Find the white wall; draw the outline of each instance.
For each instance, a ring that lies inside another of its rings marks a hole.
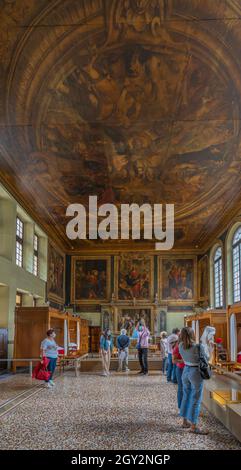
[[[181,328],[185,326],[184,323],[184,316],[188,313],[186,312],[181,312],[183,311],[177,312],[173,312],[169,311],[167,314],[166,321],[167,319],[167,332],[170,333],[171,333],[173,328],[177,327],[181,329]]]
[[[8,347],[9,357],[12,357],[14,340],[14,320],[17,290],[24,293],[23,300],[23,305],[33,305],[33,297],[38,298],[38,305],[41,305],[45,300],[47,273],[47,237],[28,215],[7,192],[0,184],[0,328],[8,328]],[[16,230],[16,218],[18,214],[24,223],[23,267],[23,268],[17,266],[15,260]],[[35,276],[32,272],[33,268],[33,242],[34,232],[39,236],[39,275]]]

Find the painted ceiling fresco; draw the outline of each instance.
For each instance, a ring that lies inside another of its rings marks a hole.
[[[175,203],[175,248],[202,248],[241,206],[240,181],[241,161],[240,120],[241,74],[241,2],[237,0],[76,0],[0,0],[0,178],[27,209],[35,213],[38,222],[68,249],[72,244],[76,249],[84,244],[70,242],[65,236],[65,212],[68,204],[77,202],[87,205],[89,195],[97,195],[99,202],[128,203]],[[99,241],[95,243],[105,249],[108,242]]]

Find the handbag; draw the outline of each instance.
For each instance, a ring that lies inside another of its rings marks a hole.
[[[38,362],[34,369],[32,374],[32,378],[34,378],[38,380],[42,380],[46,381],[49,380],[50,376],[51,376],[51,372],[47,370],[47,367],[50,361],[45,357],[44,357],[42,361],[44,363]]]
[[[199,370],[201,377],[205,380],[209,380],[211,377],[211,369],[208,362],[203,350],[202,349],[200,343],[199,346]]]
[[[36,375],[35,377],[37,380],[48,381],[51,375],[51,372],[46,370],[40,369]]]

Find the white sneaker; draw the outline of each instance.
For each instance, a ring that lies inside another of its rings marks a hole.
[[[49,382],[51,386],[55,386],[55,384],[53,380],[49,380]]]
[[[52,388],[51,384],[48,382],[47,382],[45,386],[47,388]]]
[[[102,376],[107,377],[107,373],[103,372],[105,373],[102,373]]]

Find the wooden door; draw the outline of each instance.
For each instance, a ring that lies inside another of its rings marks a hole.
[[[90,328],[90,352],[94,353],[98,353],[100,348],[100,341],[101,329],[100,327],[92,326]]]
[[[8,330],[6,329],[0,329],[0,359],[6,359],[8,356]],[[0,362],[0,369],[6,369],[7,367],[7,362]]]

